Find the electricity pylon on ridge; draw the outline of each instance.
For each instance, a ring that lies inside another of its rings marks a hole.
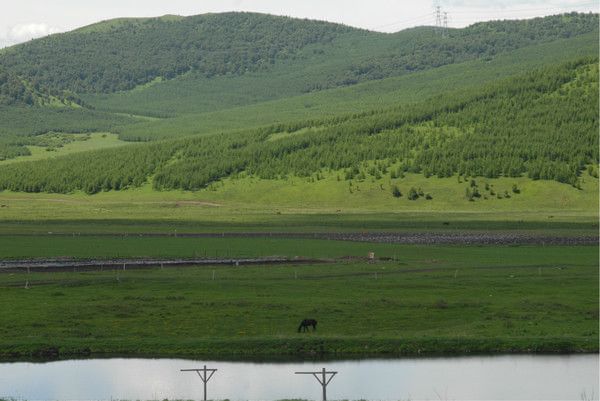
[[[435,31],[439,33],[440,31],[441,33],[442,25],[442,15],[441,6],[437,5],[435,7],[435,20],[436,18],[435,27]]]
[[[442,35],[443,37],[447,37],[448,33],[448,12],[444,11],[443,14],[443,22]]]

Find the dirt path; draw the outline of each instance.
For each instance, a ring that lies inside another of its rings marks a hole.
[[[554,236],[542,234],[538,235],[523,233],[490,232],[436,233],[402,233],[376,232],[374,233],[343,233],[315,234],[315,238],[320,238],[333,240],[385,243],[406,244],[431,244],[484,245],[591,245],[598,244],[598,236]]]
[[[333,259],[297,258],[290,258],[268,257],[266,258],[213,259],[119,259],[97,260],[80,260],[46,259],[6,260],[0,262],[0,273],[29,272],[49,272],[68,271],[129,270],[156,267],[166,268],[170,267],[189,266],[226,265],[232,266],[282,264],[331,263]]]
[[[53,233],[48,236],[63,236],[132,237],[170,237],[193,238],[255,238],[312,239],[399,244],[432,245],[565,245],[598,245],[600,238],[596,235],[562,236],[556,235],[516,232],[471,231],[453,232],[446,232],[438,231],[436,232],[322,232],[305,233],[283,232],[235,232],[213,233],[133,233],[129,234],[85,233]]]

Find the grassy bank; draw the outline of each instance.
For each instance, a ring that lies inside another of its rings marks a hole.
[[[598,276],[597,247],[388,247],[388,251],[401,253],[398,260],[371,264],[355,261],[324,265],[152,269],[137,271],[110,271],[79,273],[0,274],[0,353],[3,358],[19,358],[108,354],[156,356],[171,355],[252,358],[283,356],[291,357],[326,356],[461,354],[484,352],[598,352]],[[296,333],[298,322],[307,316],[319,320],[316,333]]]

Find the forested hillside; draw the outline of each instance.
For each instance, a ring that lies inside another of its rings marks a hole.
[[[93,132],[112,129],[117,124],[123,124],[139,121],[125,116],[118,116],[92,110],[75,95],[70,92],[48,88],[38,82],[30,82],[0,67],[0,161],[31,154],[26,145],[33,145],[53,147],[59,146],[71,140],[63,135],[59,141],[57,135],[51,140],[41,135],[53,132],[70,133]]]
[[[48,147],[50,150],[72,141],[69,135],[75,133],[108,132],[114,130],[116,126],[138,122],[140,120],[124,115],[117,115],[99,111],[91,110],[82,107],[26,106],[0,106],[0,156],[0,161],[31,154],[27,146],[32,145]],[[48,141],[49,136],[61,139]]]
[[[151,180],[156,189],[200,189],[220,179],[240,173],[273,179],[291,175],[316,179],[325,171],[337,172],[341,180],[363,180],[369,177],[399,179],[408,171],[445,177],[457,174],[464,177],[528,176],[532,179],[549,179],[578,186],[578,179],[587,166],[598,164],[598,58],[586,58],[560,65],[536,70],[477,89],[458,91],[405,107],[395,107],[323,120],[299,122],[292,125],[279,125],[244,133],[234,133],[160,142],[113,150],[75,155],[54,160],[14,164],[0,169],[0,188],[28,192],[65,192],[83,190],[89,193],[138,186]]]
[[[315,84],[317,88],[353,84],[366,80],[379,79],[390,76],[433,68],[476,58],[489,59],[500,53],[535,44],[575,36],[598,30],[598,15],[572,13],[520,21],[494,21],[475,24],[463,29],[450,29],[446,35],[440,36],[434,29],[423,27],[396,33],[388,38],[393,44],[388,51],[377,57],[355,62],[340,76],[330,76],[326,80]]]
[[[532,44],[570,37],[597,30],[598,18],[596,14],[568,14],[530,20],[481,23],[464,29],[450,30],[447,36],[443,37],[430,28],[419,28],[392,34],[375,33],[329,23],[249,13],[224,13],[184,17],[170,17],[142,19],[123,19],[101,23],[67,33],[54,35],[10,48],[0,54],[0,64],[13,73],[56,89],[67,89],[77,93],[107,93],[126,90],[160,79],[167,80],[186,74],[194,74],[207,78],[218,76],[237,76],[256,71],[269,71],[273,65],[288,62],[295,63],[309,58],[314,62],[335,57],[345,57],[342,65],[306,82],[304,91],[317,90],[421,70],[481,57],[485,58]],[[348,57],[335,49],[340,46],[359,49],[357,57]]]
[[[34,105],[34,93],[32,89],[25,85],[25,83],[14,74],[8,72],[0,66],[0,105]]]
[[[84,104],[79,98],[73,94],[65,91],[51,89],[39,83],[39,81],[31,82],[7,70],[0,65],[0,106],[32,106],[36,105],[43,106],[70,106]]]
[[[98,97],[85,97],[99,109],[112,110],[132,110],[142,114],[169,111],[177,113],[174,117],[137,123],[117,128],[121,140],[143,141],[197,135],[206,135],[234,130],[245,130],[275,123],[330,117],[422,101],[429,97],[458,90],[478,87],[496,80],[518,75],[523,72],[583,57],[595,57],[598,53],[598,34],[590,33],[575,37],[529,46],[499,55],[490,60],[477,59],[395,77],[369,81],[354,85],[315,92],[295,95],[294,87],[298,85],[293,75],[272,75],[267,85],[258,84],[262,80],[243,77],[224,79],[212,79],[211,87],[195,80],[184,78],[166,82],[152,87],[120,94],[102,95],[107,97],[106,101],[98,102]],[[261,101],[247,97],[259,96],[275,86],[287,95],[272,101]],[[238,108],[234,102],[242,102]]]
[[[237,74],[263,69],[277,61],[291,58],[302,48],[312,43],[328,43],[341,34],[357,30],[329,23],[247,13],[223,13],[181,18],[126,19],[103,23],[64,34],[56,35],[14,47],[0,56],[0,64],[11,70],[36,79],[57,88],[69,89],[78,92],[110,92],[129,89],[157,78],[169,79],[193,70],[208,77],[216,75]]]
[[[347,182],[388,179],[393,183],[410,173],[441,177],[526,177],[580,186],[582,174],[598,175],[598,15],[573,13],[529,20],[486,22],[441,35],[427,26],[390,34],[380,34],[334,24],[247,13],[228,13],[196,16],[113,20],[13,47],[0,53],[0,160],[30,154],[29,145],[39,145],[49,151],[75,140],[85,140],[86,134],[75,138],[72,133],[118,133],[122,140],[152,142],[74,154],[49,159],[0,165],[0,190],[68,193],[80,190],[90,194],[151,184],[155,190],[199,190],[226,178],[253,177],[277,180],[293,177],[319,181],[325,173]],[[70,91],[91,92],[81,98]]]

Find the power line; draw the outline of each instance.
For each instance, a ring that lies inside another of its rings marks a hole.
[[[374,27],[371,29],[375,29],[387,27],[395,25],[400,24],[408,23],[426,19],[430,21],[431,21],[432,17],[432,13],[428,13],[416,17],[404,20],[401,20]]]
[[[509,14],[533,12],[544,12],[545,15],[552,14],[557,14],[572,11],[578,11],[574,9],[596,5],[600,7],[600,3],[596,1],[587,1],[578,3],[570,4],[566,6],[552,5],[542,8],[523,8],[519,9],[509,8],[486,8],[466,10],[456,9],[452,9],[452,15],[470,15]],[[375,30],[400,25],[405,25],[409,24],[414,25],[423,23],[424,24],[430,23],[436,27],[436,31],[442,35],[447,34],[448,23],[450,19],[448,10],[443,10],[441,6],[436,5],[433,12],[376,26],[369,29]],[[468,18],[452,18],[452,22],[465,23],[475,23],[480,21],[473,21]]]
[[[468,11],[453,10],[453,14],[479,14],[502,13],[511,13],[528,12],[549,11],[547,10],[560,11],[573,10],[574,8],[585,7],[593,5],[598,5],[598,2],[587,2],[585,3],[573,4],[566,6],[552,6],[541,8],[526,8],[520,9],[506,8],[502,8],[492,9],[486,8],[476,9]]]

